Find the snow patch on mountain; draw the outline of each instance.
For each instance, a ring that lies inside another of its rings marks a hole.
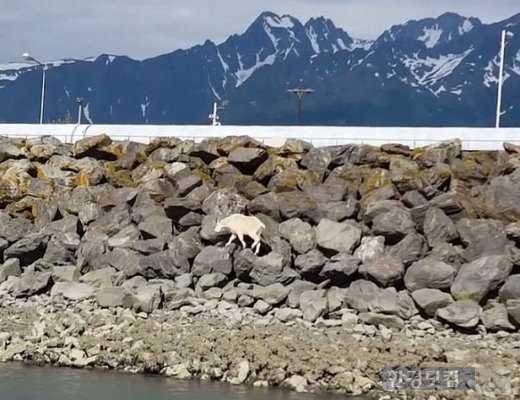
[[[93,123],[93,121],[90,114],[90,103],[87,103],[83,108],[83,113],[87,121],[92,125]]]
[[[431,86],[435,84],[439,81],[449,76],[474,49],[469,49],[462,54],[452,54],[442,55],[437,58],[429,57],[424,59],[418,58],[418,54],[414,54],[413,58],[409,57],[405,57],[401,60],[408,69],[418,84],[425,86]]]
[[[294,24],[291,18],[292,17],[286,16],[279,17],[277,16],[267,16],[265,19],[266,22],[270,27],[275,28],[291,29],[294,28]]]
[[[12,81],[16,80],[19,76],[19,73],[17,72],[8,72],[6,73],[0,73],[0,81],[5,80]]]
[[[313,26],[310,26],[306,31],[307,36],[309,39],[314,52],[314,53],[319,54],[321,50],[317,40],[318,36],[316,32],[315,31]]]
[[[225,73],[227,73],[229,71],[229,67],[228,63],[226,63],[221,54],[219,50],[217,48],[217,55],[221,64],[222,67]]]
[[[353,39],[353,41],[348,47],[348,49],[352,51],[359,48],[367,51],[371,48],[374,43],[374,41],[373,40]]]
[[[511,69],[512,71],[518,75],[520,75],[520,50],[519,50],[516,55],[516,56],[513,61],[513,65]]]
[[[146,119],[147,112],[149,105],[150,107],[150,102],[148,96],[145,97],[145,102],[141,104],[140,103],[142,118],[145,119]]]
[[[0,64],[0,71],[12,71],[30,67],[34,66],[34,64],[28,63],[16,63],[12,62],[14,63],[6,63]]]
[[[222,98],[221,96],[215,89],[208,76],[208,85],[210,88],[215,98],[219,100],[219,101],[223,99]]]
[[[460,35],[463,35],[470,32],[474,27],[473,23],[468,19],[465,19],[463,23],[459,28],[458,30]]]
[[[439,26],[438,24],[437,24],[432,27],[426,28],[426,26],[423,30],[423,35],[419,37],[418,36],[418,40],[424,42],[427,48],[431,48],[435,47],[438,43],[442,35],[443,31]]]
[[[266,23],[264,23],[264,30],[267,35],[271,41],[276,52],[277,50],[278,52],[278,39],[273,33],[270,26]]]
[[[263,60],[260,60],[260,56],[257,52],[256,57],[256,63],[252,66],[250,68],[244,69],[240,54],[239,55],[239,61],[240,69],[234,74],[237,80],[236,87],[239,87],[249,79],[256,71],[265,66],[269,66],[274,64],[276,60],[276,55],[272,54],[268,56]]]

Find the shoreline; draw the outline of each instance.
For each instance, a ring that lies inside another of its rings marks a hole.
[[[377,373],[386,366],[413,365],[424,367],[477,367],[479,384],[476,391],[407,392],[415,399],[475,399],[482,398],[513,399],[520,391],[520,366],[513,361],[520,358],[520,334],[481,334],[467,335],[439,326],[425,331],[408,327],[401,332],[360,324],[350,328],[344,326],[326,327],[301,321],[280,323],[255,314],[253,310],[235,308],[230,303],[206,301],[206,310],[194,316],[182,311],[157,310],[148,315],[120,308],[100,309],[91,301],[74,302],[52,301],[49,296],[36,296],[27,301],[0,299],[4,316],[0,321],[0,336],[10,328],[11,337],[0,354],[1,362],[20,361],[32,365],[112,370],[135,374],[151,374],[186,380],[211,381],[256,387],[277,387],[301,392],[342,394],[351,396],[364,395],[366,399],[400,399],[404,392],[383,392]],[[235,323],[229,318],[235,312]]]

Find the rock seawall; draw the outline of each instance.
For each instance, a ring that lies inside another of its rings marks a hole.
[[[17,307],[24,303],[52,306],[87,304],[95,310],[126,310],[134,315],[175,312],[194,316],[218,308],[238,310],[240,317],[224,316],[242,321],[242,313],[254,315],[257,322],[337,329],[382,330],[384,335],[416,328],[420,323],[465,334],[498,332],[498,336],[513,336],[520,324],[520,148],[506,143],[502,152],[463,152],[458,141],[415,149],[393,144],[377,147],[354,145],[315,148],[303,141],[290,140],[280,148],[267,147],[245,136],[210,139],[197,143],[170,138],[157,138],[148,145],[113,141],[107,136],[95,136],[68,146],[50,137],[27,140],[0,139],[0,298],[4,307]],[[224,247],[229,235],[213,230],[218,219],[234,213],[255,215],[266,225],[260,255],[234,245]],[[0,352],[6,360],[18,354],[0,337]]]

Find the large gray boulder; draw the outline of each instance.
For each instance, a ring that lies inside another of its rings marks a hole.
[[[310,251],[316,247],[316,241],[315,232],[311,225],[298,218],[294,218],[279,224],[279,230],[280,234],[283,238],[287,239],[295,251],[300,254],[304,254]]]
[[[399,310],[398,315],[402,318],[406,320],[410,319],[416,315],[419,314],[419,310],[418,310],[414,301],[410,294],[407,290],[402,290],[398,292],[398,308]]]
[[[324,218],[337,222],[341,222],[350,219],[355,219],[359,211],[360,207],[359,202],[352,196],[348,196],[345,201],[335,201],[323,203],[318,203],[319,213],[317,214]]]
[[[351,277],[356,273],[361,262],[359,259],[349,254],[341,253],[332,257],[324,266],[321,270],[320,275],[325,279],[329,279],[334,285],[345,286],[349,281]]]
[[[486,211],[486,214],[494,218],[510,221],[517,221],[520,216],[520,206],[518,202],[520,195],[519,173],[517,168],[512,174],[505,176],[498,176],[491,179],[489,183],[483,187],[481,200]]]
[[[140,239],[140,233],[138,228],[134,225],[128,225],[124,227],[118,232],[111,236],[108,240],[108,245],[113,248],[126,246],[130,243],[134,242]],[[95,234],[100,232],[92,231],[88,234]]]
[[[0,141],[0,162],[3,162],[8,159],[13,159],[20,158],[24,156],[24,152],[19,148],[12,143],[6,141],[2,141],[1,143]]]
[[[50,272],[25,271],[16,282],[12,289],[11,294],[15,297],[19,298],[28,297],[39,294],[45,293],[49,290],[52,285],[52,278]]]
[[[456,274],[456,270],[451,266],[443,262],[431,258],[427,258],[413,263],[407,270],[404,277],[404,282],[407,289],[411,292],[424,288],[439,289],[450,289]]]
[[[201,224],[200,237],[204,240],[211,243],[216,243],[223,240],[228,238],[231,234],[227,230],[223,230],[220,232],[216,232],[215,228],[220,218],[215,215],[205,215],[202,219]]]
[[[128,278],[138,275],[140,271],[140,261],[142,256],[137,252],[129,249],[123,248],[116,248],[107,254],[105,259],[108,264],[117,270],[121,272]]]
[[[200,238],[198,234],[198,228],[191,228],[186,231],[180,234],[175,236],[172,242],[168,244],[168,246],[173,257],[177,259],[192,260],[199,254],[203,247]]]
[[[256,299],[259,299],[273,306],[277,306],[281,304],[286,300],[290,293],[290,289],[280,283],[276,283],[264,287],[262,286],[255,286],[252,290],[247,292],[247,294]]]
[[[354,253],[354,256],[361,260],[364,263],[372,259],[383,255],[385,250],[385,238],[382,236],[376,236],[372,237],[368,236],[362,238],[359,246]]]
[[[512,275],[507,278],[504,284],[501,288],[499,292],[499,296],[501,301],[505,303],[509,300],[520,300],[520,275]]]
[[[430,247],[434,247],[439,244],[452,241],[458,238],[458,233],[455,225],[451,219],[441,210],[435,207],[432,207],[427,210],[423,224],[423,230],[430,246]]]
[[[163,294],[160,285],[148,284],[149,285],[144,284],[136,288],[134,294],[135,300],[134,309],[139,312],[140,311],[147,313],[151,313],[155,310],[161,307],[163,300]]]
[[[377,313],[369,312],[367,313],[360,313],[359,316],[360,321],[367,325],[384,326],[387,328],[395,330],[402,330],[404,327],[404,321],[400,317],[393,315],[389,315]]]
[[[459,220],[456,226],[462,241],[466,246],[464,254],[467,261],[472,261],[486,255],[500,255],[505,254],[506,248],[514,245],[514,243],[508,239],[504,223],[496,220],[476,219],[466,219]]]
[[[490,292],[498,288],[507,278],[512,271],[513,265],[509,258],[503,255],[490,255],[479,258],[472,262],[463,265],[460,269],[451,288],[451,292],[454,298],[458,300],[472,300],[479,302]]]
[[[140,258],[138,274],[149,279],[158,278],[167,278],[172,279],[181,274],[189,272],[189,264],[185,263],[183,258],[177,258],[175,252],[168,250],[145,256]]]
[[[203,291],[214,287],[218,287],[220,288],[224,286],[228,280],[227,276],[221,273],[211,273],[209,274],[205,274],[200,277],[197,283],[197,288]]]
[[[231,151],[228,157],[228,161],[232,164],[236,166],[244,173],[252,174],[267,158],[267,152],[260,148],[252,148],[238,147]]]
[[[80,282],[89,284],[97,288],[103,288],[117,286],[117,284],[124,275],[120,273],[113,268],[109,267],[106,267],[101,269],[91,271],[86,274],[82,275],[79,279]]]
[[[310,291],[306,291],[301,294],[299,303],[305,320],[313,322],[317,320],[320,316],[325,315],[328,311],[328,307],[327,294],[325,290],[312,290]]]
[[[107,288],[103,288],[98,291],[96,295],[96,300],[99,306],[106,308],[114,307],[133,308],[136,301],[135,297],[129,292],[125,289],[121,287],[111,287]]]
[[[276,252],[272,252],[262,257],[255,257],[253,260],[253,267],[249,274],[253,282],[263,286],[267,286],[276,283],[289,283],[300,275],[296,272],[285,266],[285,258]]]
[[[461,328],[474,328],[479,324],[481,308],[475,301],[467,300],[459,300],[443,308],[439,308],[436,312],[436,316],[440,319]]]
[[[520,300],[508,300],[506,304],[506,308],[509,316],[514,323],[518,326],[520,326]]]
[[[1,283],[7,280],[9,276],[17,276],[17,277],[21,275],[22,271],[20,267],[20,263],[18,259],[14,258],[10,258],[5,261],[0,267],[0,283]]]
[[[417,290],[411,293],[412,298],[421,310],[423,310],[426,315],[430,317],[433,317],[438,309],[445,307],[450,304],[454,301],[450,294],[441,291],[437,289],[430,289],[426,288]]]
[[[138,227],[140,232],[144,235],[146,235],[151,238],[161,239],[165,242],[171,241],[173,237],[172,221],[165,216],[157,215],[151,215],[139,223]]]
[[[288,306],[294,308],[298,308],[300,304],[300,297],[303,292],[308,291],[315,290],[317,286],[316,284],[311,282],[297,279],[287,286],[289,290],[287,301]]]
[[[494,301],[489,301],[483,308],[480,317],[481,321],[488,331],[510,330],[514,330],[515,328],[509,320],[507,309],[505,305],[501,303]]]
[[[75,263],[76,259],[75,254],[80,243],[79,239],[72,241],[67,241],[67,239],[63,237],[56,235],[50,239],[46,247],[45,253],[43,257],[43,260],[48,263],[54,265],[70,265]]]
[[[407,266],[416,261],[424,257],[428,250],[428,245],[425,240],[423,236],[417,233],[413,233],[408,235],[398,243],[388,248],[387,253],[389,255],[398,258]]]
[[[402,278],[404,271],[404,264],[397,258],[389,256],[379,256],[368,261],[359,267],[359,273],[368,278],[369,277],[375,280],[383,286],[389,285],[398,281]]]
[[[354,309],[360,312],[366,312],[370,310],[372,302],[381,289],[374,283],[370,281],[364,280],[356,280],[346,289],[345,294],[345,304]]]
[[[296,217],[308,219],[315,219],[316,213],[317,215],[318,206],[317,202],[310,196],[298,190],[291,191],[277,194],[278,204],[281,217],[285,219],[296,218]]]
[[[360,228],[353,223],[347,222],[340,223],[325,219],[322,219],[316,229],[316,237],[318,245],[322,248],[340,253],[351,253],[359,243],[362,232]]]
[[[214,215],[219,218],[223,218],[233,214],[245,214],[249,201],[232,189],[220,189],[212,192],[203,202],[202,207],[203,212],[207,215]]]
[[[461,268],[459,267],[466,262],[463,256],[464,254],[464,248],[459,245],[454,245],[450,243],[441,243],[434,247],[429,254],[428,258],[436,259],[452,266],[457,270]]]
[[[53,266],[51,273],[52,275],[53,282],[67,282],[78,281],[81,274],[78,268],[72,264],[68,266]]]
[[[233,271],[232,259],[226,247],[209,246],[202,249],[202,251],[195,257],[191,272],[195,276],[201,276],[212,272],[221,273],[227,275]]]
[[[278,194],[271,192],[267,192],[269,193],[262,194],[253,199],[248,205],[248,209],[251,214],[256,214],[261,213],[266,215],[272,218],[276,221],[280,221],[281,217],[280,214],[280,210]]]
[[[310,185],[304,188],[304,191],[312,197],[319,203],[339,202],[343,201],[345,196],[347,192],[345,185],[321,184],[319,185]]]
[[[395,315],[399,315],[400,311],[399,304],[399,299],[398,294],[396,289],[392,287],[389,288],[381,289],[376,292],[374,296],[369,305],[370,312],[378,313]]]
[[[382,213],[376,216],[373,221],[372,232],[376,235],[380,235],[385,237],[388,243],[397,243],[407,235],[415,232],[415,224],[408,210],[398,207],[393,207],[387,212]]]
[[[14,243],[21,239],[27,234],[33,230],[34,228],[30,221],[24,218],[13,218],[7,213],[3,211],[0,211],[0,237],[6,240],[10,243]]]
[[[310,278],[319,275],[321,271],[323,266],[327,260],[322,253],[318,249],[314,249],[305,254],[298,255],[295,259],[294,264],[296,268],[301,274],[302,276]]]
[[[19,258],[21,266],[26,266],[31,264],[44,256],[49,236],[38,233],[31,233],[14,243],[4,251],[4,258]]]
[[[332,158],[329,152],[323,149],[312,147],[308,153],[304,155],[301,161],[301,165],[307,169],[311,171],[317,172],[323,174],[326,172],[332,160]]]
[[[94,286],[85,283],[75,282],[58,282],[54,284],[51,290],[51,297],[62,296],[63,298],[75,301],[80,301],[85,300],[91,298],[95,295],[96,289]]]

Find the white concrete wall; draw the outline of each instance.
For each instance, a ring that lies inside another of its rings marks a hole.
[[[362,143],[374,145],[381,145],[385,143],[399,143],[413,147],[418,147],[451,139],[458,138],[462,140],[464,149],[471,150],[500,150],[504,141],[520,144],[520,128],[495,129],[489,128],[392,128],[370,127],[324,127],[302,126],[228,126],[213,127],[209,126],[123,125],[64,125],[0,124],[0,136],[33,137],[43,135],[52,135],[63,141],[70,142],[89,136],[105,133],[111,136],[115,140],[130,140],[147,143],[153,138],[160,136],[172,136],[199,141],[208,137],[220,137],[232,135],[248,135],[269,145],[277,146],[282,144],[288,138],[297,138],[307,140],[317,146],[321,146],[352,143]]]

